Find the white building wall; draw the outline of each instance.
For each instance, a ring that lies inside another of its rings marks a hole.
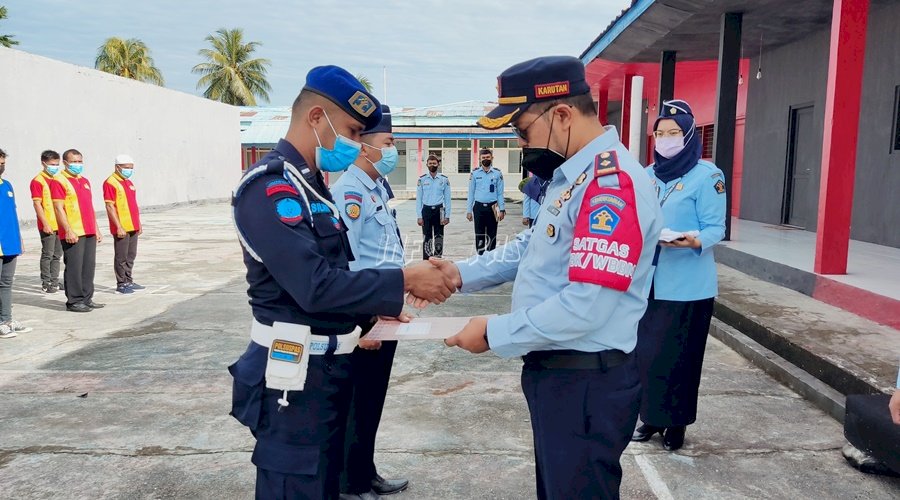
[[[71,147],[84,154],[85,175],[92,183],[95,209],[103,220],[102,182],[112,172],[115,155],[122,153],[131,155],[136,162],[133,180],[137,186],[139,205],[146,207],[227,197],[239,179],[241,170],[240,154],[239,108],[183,93],[127,79],[11,49],[0,48],[0,146],[8,155],[5,179],[11,181],[16,191],[18,214],[23,221],[35,220],[29,193],[30,180],[40,171],[40,152],[50,148],[61,154]]]

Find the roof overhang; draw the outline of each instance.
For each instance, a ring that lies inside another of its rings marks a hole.
[[[746,57],[756,54],[759,50],[776,47],[795,41],[809,34],[830,27],[833,0],[633,0],[632,5],[619,16],[580,56],[586,65],[598,57],[608,61],[635,63],[659,62],[662,51],[671,50],[676,51],[678,61],[716,60],[718,56],[720,27],[722,13],[743,12],[742,35]],[[873,0],[873,4],[886,3],[889,0]]]

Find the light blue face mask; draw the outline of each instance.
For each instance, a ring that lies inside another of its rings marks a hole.
[[[399,155],[397,148],[394,146],[388,146],[390,147],[380,148],[380,150],[382,157],[379,161],[373,163],[367,158],[365,159],[372,164],[380,176],[387,177],[397,166]],[[373,149],[378,149],[371,146],[367,146]]]
[[[60,170],[60,166],[59,165],[55,165],[47,164],[45,167],[46,171],[49,175],[54,176],[58,174]]]
[[[84,166],[83,164],[79,163],[69,163],[67,169],[74,175],[79,175],[83,172]]]
[[[128,179],[132,176],[133,172],[133,169],[121,169],[120,173],[123,178]]]
[[[316,166],[321,170],[327,172],[339,172],[347,170],[351,164],[355,162],[359,155],[361,148],[361,144],[350,139],[342,135],[337,134],[326,112],[325,114],[326,119],[336,138],[333,149],[327,149],[323,147],[317,132],[313,129],[319,145],[316,149]]]

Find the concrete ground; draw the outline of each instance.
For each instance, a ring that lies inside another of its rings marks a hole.
[[[14,288],[14,317],[36,330],[0,344],[0,497],[11,498],[251,498],[255,471],[248,459],[253,442],[248,432],[230,417],[230,379],[226,369],[247,346],[249,317],[241,260],[226,204],[211,204],[147,214],[134,278],[149,289],[129,296],[115,295],[109,239],[99,247],[96,300],[108,306],[88,314],[65,313],[63,295],[41,295],[37,273],[37,233],[28,229],[26,244],[33,251],[21,258]],[[676,453],[665,453],[658,440],[630,446],[623,458],[623,498],[821,498],[896,498],[900,492],[899,481],[863,475],[847,466],[839,451],[844,442],[840,425],[712,338],[708,345],[697,425],[690,427],[685,448]],[[517,499],[534,497],[530,423],[519,382],[520,361],[473,355],[429,341],[411,341],[400,345],[379,440],[378,464],[384,475],[409,477],[411,485],[401,499]],[[422,316],[456,316],[508,311],[510,285],[483,294],[455,296],[445,305],[424,310]],[[448,235],[447,257],[471,253],[471,227],[462,214],[463,201],[456,200]],[[418,240],[413,202],[401,202],[397,209],[411,249]],[[500,226],[509,236],[521,228],[520,205],[509,205],[510,218]]]

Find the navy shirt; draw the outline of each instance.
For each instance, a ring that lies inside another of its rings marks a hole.
[[[250,182],[234,199],[235,220],[244,238],[263,262],[256,261],[244,248],[244,261],[247,268],[248,293],[253,316],[262,323],[271,325],[275,321],[309,325],[315,335],[333,335],[349,333],[356,325],[369,325],[373,315],[397,316],[403,308],[403,277],[401,269],[369,269],[351,272],[348,265],[352,256],[343,221],[335,219],[330,207],[303,186],[294,186],[286,180],[282,169],[283,159],[294,165],[313,189],[334,204],[320,172],[311,173],[305,161],[290,143],[281,139],[275,149],[253,166],[268,165],[269,171]],[[308,206],[297,189],[305,190]]]

